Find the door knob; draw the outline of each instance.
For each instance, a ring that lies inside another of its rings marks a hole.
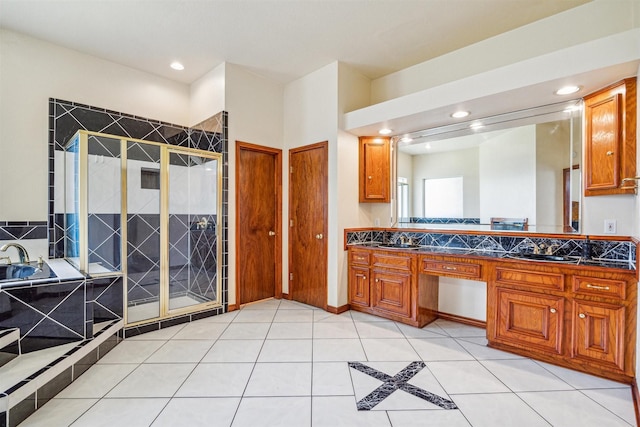
[[[269,231],[268,234],[270,236],[274,236],[277,234],[273,231]]]
[[[316,234],[315,238],[320,240],[323,239],[323,235],[321,232],[320,234]]]

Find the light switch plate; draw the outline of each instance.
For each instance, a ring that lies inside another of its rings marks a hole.
[[[617,231],[617,221],[614,219],[605,219],[604,222],[604,233],[607,234],[615,234]]]

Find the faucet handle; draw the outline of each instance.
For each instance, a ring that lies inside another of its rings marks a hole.
[[[560,245],[549,245],[546,249],[545,254],[548,255],[553,255],[556,250],[559,246]]]
[[[0,260],[5,260],[7,261],[6,265],[12,265],[12,262],[10,257],[8,256],[4,256],[6,257],[0,257]]]

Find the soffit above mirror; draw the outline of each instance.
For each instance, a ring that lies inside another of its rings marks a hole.
[[[567,98],[575,99],[606,86],[611,83],[630,76],[637,75],[640,64],[640,52],[631,47],[637,43],[637,30],[579,45],[472,76],[346,113],[342,116],[344,129],[357,136],[377,135],[380,128],[392,128],[392,135],[399,135],[419,130],[449,125],[460,121],[449,116],[455,111],[464,110],[472,112],[465,120],[497,115],[538,106],[558,103]],[[563,98],[554,93],[557,89],[568,84],[581,86],[580,92]]]

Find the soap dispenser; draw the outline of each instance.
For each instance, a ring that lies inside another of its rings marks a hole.
[[[590,240],[588,235],[587,235],[584,242],[582,244],[582,258],[585,260],[590,260],[592,256],[592,244]]]

